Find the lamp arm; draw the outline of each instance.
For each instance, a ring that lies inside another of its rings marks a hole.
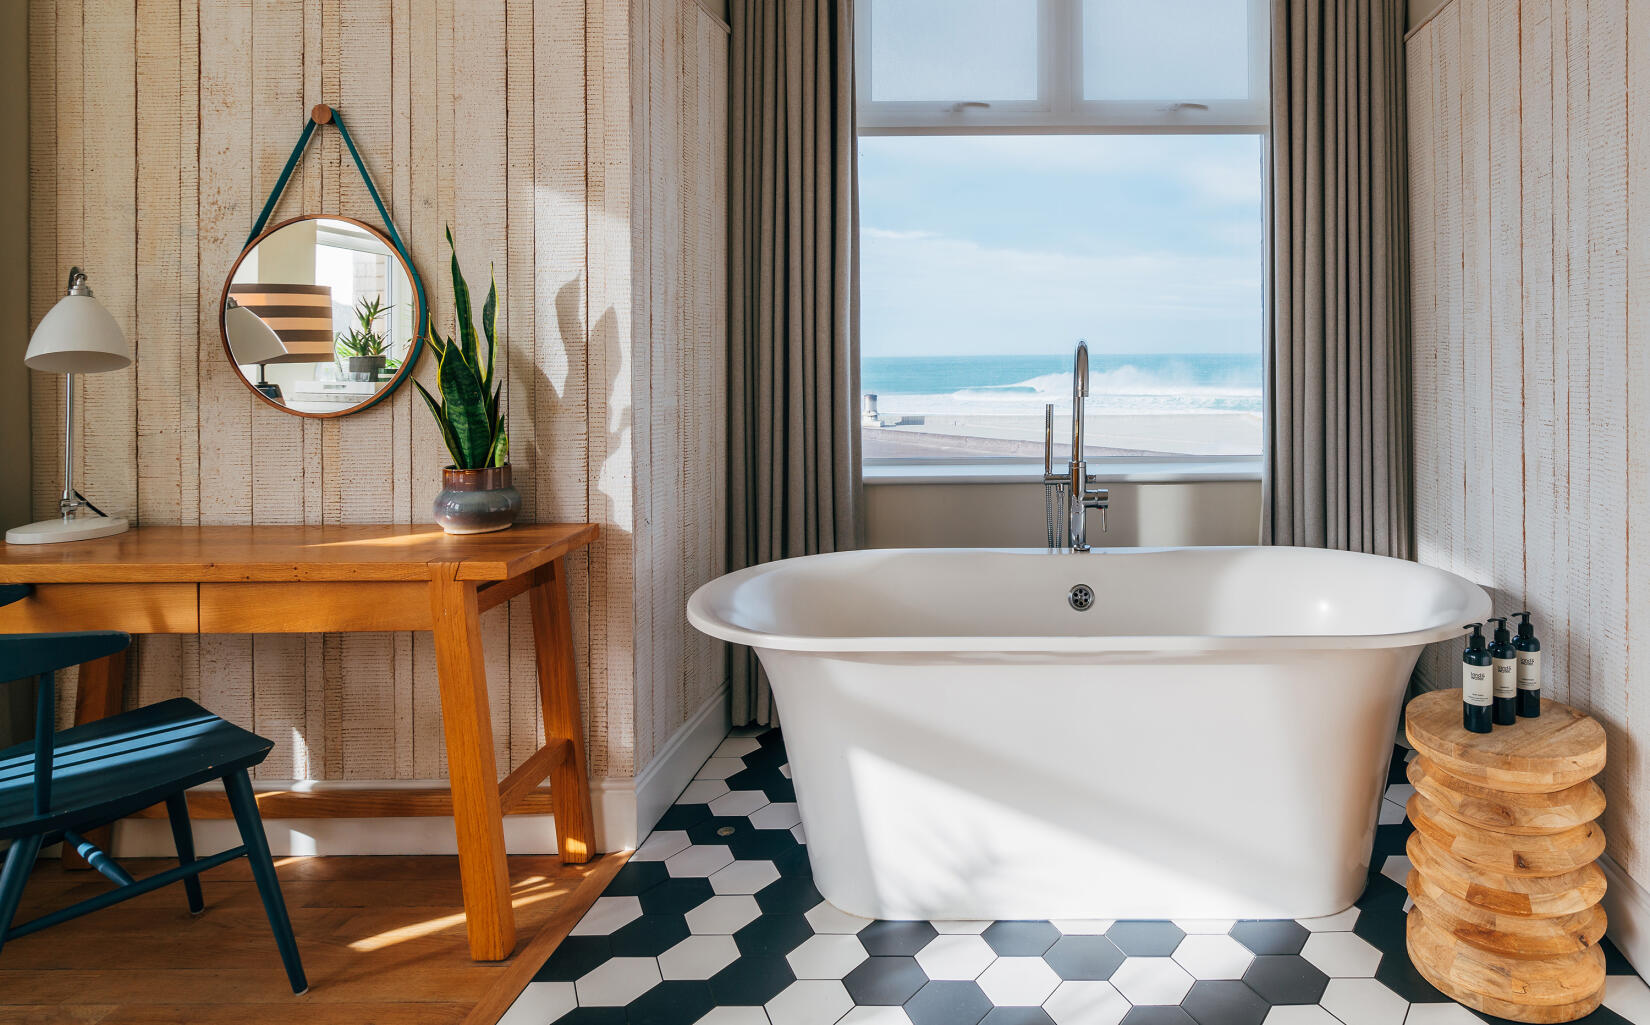
[[[77,504],[75,496],[74,479],[74,417],[75,373],[65,373],[65,400],[64,489],[60,504],[60,515],[66,520],[72,518]]]

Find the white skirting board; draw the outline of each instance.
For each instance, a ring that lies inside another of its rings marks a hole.
[[[728,733],[727,688],[725,683],[675,732],[649,764],[635,777],[610,777],[591,781],[598,850],[605,852],[633,849],[691,780],[696,772]],[[273,854],[284,856],[409,854],[456,854],[455,830],[451,817],[266,819],[264,824]],[[117,823],[114,846],[117,857],[175,857],[170,828],[165,819],[129,819]],[[518,815],[504,817],[505,846],[511,854],[552,854],[557,851],[553,815]],[[226,819],[197,819],[192,822],[198,854],[216,853],[240,843],[234,822]],[[258,788],[326,790],[374,789],[427,786],[416,782],[264,781]]]
[[[1597,861],[1607,877],[1608,887],[1602,902],[1608,919],[1607,935],[1611,941],[1641,976],[1650,975],[1650,892],[1622,871],[1607,853]]]

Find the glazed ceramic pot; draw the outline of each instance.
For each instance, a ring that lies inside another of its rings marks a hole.
[[[474,469],[458,469],[450,466],[443,469],[443,489],[437,494],[434,504],[434,517],[447,533],[470,534],[497,531],[510,527],[521,509],[521,496],[511,483],[511,465]]]

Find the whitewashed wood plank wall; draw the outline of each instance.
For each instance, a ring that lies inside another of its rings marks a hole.
[[[1610,739],[1605,826],[1613,858],[1638,880],[1650,873],[1650,518],[1650,18],[1628,18],[1629,0],[1454,0],[1410,36],[1407,54],[1414,296],[1416,505],[1420,560],[1473,578],[1492,592],[1498,614],[1531,608],[1544,643],[1548,695],[1581,706],[1604,722]],[[1429,686],[1456,686],[1459,644],[1433,646],[1421,666]]]
[[[575,622],[594,776],[630,777],[724,681],[723,653],[685,625],[684,598],[724,564],[726,26],[696,0],[199,0],[30,0],[31,319],[36,323],[58,296],[68,265],[80,263],[138,354],[129,371],[83,378],[83,472],[95,502],[144,524],[426,522],[446,452],[410,387],[371,411],[331,422],[295,418],[263,407],[232,374],[216,328],[219,289],[314,102],[339,107],[422,274],[438,326],[452,329],[444,227],[451,223],[473,288],[493,263],[501,291],[512,457],[528,520],[597,520],[604,539],[573,566]],[[277,741],[264,778],[435,779],[445,774],[430,638],[412,634],[298,635],[141,639],[130,701],[185,694]],[[527,609],[518,601],[485,618],[494,731],[503,771],[533,752],[541,734]],[[341,213],[376,222],[371,203],[334,131],[320,132],[275,214]],[[61,378],[32,375],[35,514],[55,510],[62,425]]]

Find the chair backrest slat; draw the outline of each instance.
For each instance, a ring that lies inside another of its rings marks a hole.
[[[55,673],[47,671],[39,676],[37,693],[33,793],[35,815],[46,815],[50,809],[50,793],[52,776],[55,732]]]

